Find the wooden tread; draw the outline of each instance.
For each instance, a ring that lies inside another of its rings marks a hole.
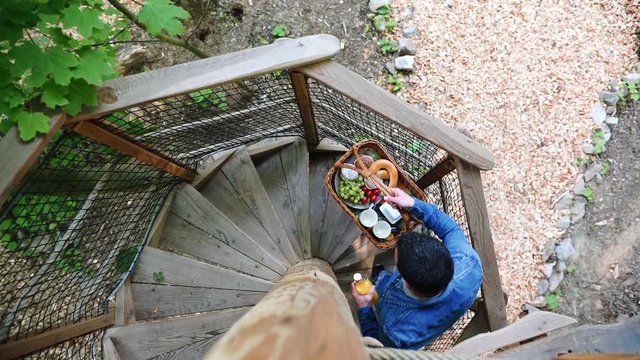
[[[301,259],[307,259],[311,257],[310,238],[309,175],[309,158],[306,143],[303,139],[297,139],[295,143],[278,152],[256,162],[256,168],[273,206],[283,226],[288,238],[297,257]]]

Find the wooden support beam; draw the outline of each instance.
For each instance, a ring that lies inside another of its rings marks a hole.
[[[97,317],[48,331],[41,334],[10,342],[0,345],[0,353],[3,359],[14,359],[58,344],[66,341],[106,327],[113,325],[115,318],[115,312],[112,311],[108,313]]]
[[[149,238],[147,246],[152,247],[159,247],[163,232],[173,204],[173,200],[176,193],[175,187],[168,195],[164,202],[163,206],[158,214],[155,219],[153,225],[149,234]]]
[[[72,130],[83,136],[115,149],[124,154],[129,155],[146,164],[157,168],[174,175],[182,178],[187,181],[192,181],[195,177],[195,173],[143,148],[142,147],[91,122],[86,121],[75,124],[72,128]]]
[[[311,152],[332,152],[345,153],[350,149],[341,144],[328,138],[323,138],[319,144],[308,149]]]
[[[12,193],[19,185],[22,178],[35,163],[54,135],[61,127],[65,123],[66,119],[65,114],[60,114],[53,116],[50,120],[50,129],[48,133],[42,137],[38,137],[31,141],[26,143],[20,140],[17,127],[11,128],[5,136],[0,140],[0,164],[2,164],[2,170],[0,173],[0,206],[2,206]]]
[[[298,72],[291,72],[291,78],[297,102],[300,112],[307,140],[308,146],[315,146],[319,144],[319,139],[316,126],[310,99],[308,85],[306,76]]]
[[[497,330],[507,325],[506,306],[500,279],[487,210],[480,173],[476,167],[466,162],[456,158],[455,162],[458,173],[463,202],[465,210],[472,244],[479,256],[483,266],[483,275],[482,292],[491,331]]]
[[[302,261],[293,266],[268,294],[232,327],[207,355],[204,359],[317,359],[367,359],[366,351],[361,341],[360,332],[352,318],[347,301],[339,288],[329,264],[319,259],[312,259]]]
[[[453,159],[449,156],[447,156],[421,178],[416,182],[417,186],[421,189],[425,189],[434,183],[441,179],[455,169],[455,163]]]
[[[400,126],[425,139],[437,146],[483,170],[489,170],[494,166],[495,160],[490,150],[476,142],[440,121],[420,111],[399,98],[393,95],[346,68],[332,61],[327,61],[293,69],[327,86],[369,109],[389,119]]]
[[[115,326],[125,326],[135,322],[135,314],[130,278],[128,276],[120,288],[116,293],[115,298],[116,305],[115,310]]]

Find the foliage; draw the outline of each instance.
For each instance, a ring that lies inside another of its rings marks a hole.
[[[593,131],[592,135],[592,139],[594,143],[594,151],[597,156],[605,151],[605,143],[606,145],[605,135],[603,131],[599,129]]]
[[[132,246],[134,247],[128,247],[121,250],[116,257],[116,270],[121,273],[126,272],[130,267],[133,262],[134,261],[138,251],[138,247]]]
[[[549,310],[553,311],[559,308],[561,299],[561,294],[557,294],[560,292],[558,291],[555,293],[553,293],[545,295],[546,302],[547,304],[546,305]]]
[[[353,137],[353,141],[356,143],[362,141],[370,139],[374,139],[374,136],[371,134],[368,134],[364,135],[356,135]]]
[[[385,54],[390,54],[395,53],[398,49],[397,45],[392,41],[386,38],[385,38],[378,40],[379,52],[381,53],[387,55]]]
[[[226,94],[225,92],[215,92],[211,89],[206,89],[199,91],[190,93],[189,96],[201,107],[207,107],[208,103],[209,103],[224,111],[228,108],[228,104]]]
[[[408,150],[414,153],[418,153],[425,150],[427,148],[427,144],[423,141],[419,140],[416,140],[407,146]]]
[[[610,164],[607,162],[605,162],[601,164],[601,168],[600,168],[599,172],[601,176],[605,176],[610,170]]]
[[[289,34],[289,30],[286,26],[282,24],[279,24],[274,26],[271,32],[271,35],[275,38],[281,38],[285,37]]]
[[[624,81],[619,84],[619,89],[616,93],[619,99],[618,104],[618,108],[622,109],[626,108],[627,103],[627,99],[634,101],[640,100],[640,89],[638,89],[638,85],[634,83],[631,83]]]
[[[154,282],[158,283],[162,283],[166,280],[165,279],[163,272],[159,271],[161,272],[154,272],[153,274],[153,278]]]
[[[572,265],[568,265],[565,270],[566,273],[571,274],[575,273],[577,271],[577,267],[575,265],[571,264]]]
[[[62,255],[62,259],[58,261],[57,266],[62,272],[66,273],[70,271],[80,271],[83,267],[84,259],[81,252],[76,246],[71,246],[63,251]]]
[[[584,189],[584,190],[583,194],[587,201],[590,202],[594,200],[594,193],[593,189],[590,185],[586,185]]]
[[[188,13],[168,0],[146,0],[136,17],[116,0],[50,0],[3,0],[0,4],[0,70],[0,134],[4,135],[12,127],[17,126],[22,141],[29,141],[39,134],[47,133],[49,128],[49,114],[62,109],[72,115],[78,114],[84,105],[93,106],[98,104],[95,88],[106,80],[119,76],[114,69],[116,58],[113,42],[129,40],[130,35],[127,29],[131,21],[127,15],[135,19],[134,23],[147,29],[153,35],[174,36],[184,33],[182,21],[189,17]]]
[[[575,159],[573,164],[576,168],[581,169],[591,164],[592,160],[588,158],[585,158],[580,156]]]
[[[404,82],[401,76],[399,75],[388,75],[386,79],[385,80],[386,84],[390,86],[390,88],[391,92],[395,94],[404,89]]]
[[[397,29],[398,25],[392,18],[392,11],[390,5],[384,5],[376,10],[376,14],[370,14],[369,16],[372,21],[374,28],[379,31],[383,32],[388,30],[392,30]]]

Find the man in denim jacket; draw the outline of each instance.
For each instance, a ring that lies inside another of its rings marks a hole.
[[[410,196],[400,189],[391,188],[393,195],[385,197],[385,201],[397,207],[408,208],[413,216],[422,221],[424,226],[433,231],[443,242],[419,233],[411,232],[403,234],[399,239],[395,251],[395,258],[398,272],[382,271],[376,280],[376,284],[368,295],[359,295],[352,284],[352,293],[358,309],[358,314],[362,335],[375,338],[388,347],[407,349],[418,349],[432,342],[454,324],[470,308],[478,293],[482,280],[483,273],[479,257],[468,242],[462,229],[453,219],[433,205],[425,203]],[[376,289],[380,298],[374,309],[370,303]]]

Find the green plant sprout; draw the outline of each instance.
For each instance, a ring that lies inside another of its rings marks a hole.
[[[281,38],[285,37],[289,34],[289,30],[288,29],[285,25],[279,24],[274,26],[271,32],[271,35],[275,38]]]
[[[385,54],[390,54],[395,53],[398,49],[397,45],[392,41],[386,38],[385,38],[378,40],[378,44],[380,53]]]
[[[605,139],[605,135],[603,131],[599,129],[595,130],[594,130],[592,134],[592,138],[594,143],[594,151],[596,155],[598,155],[604,152],[605,148],[606,141]]]
[[[545,297],[546,301],[547,305],[546,305],[549,310],[553,311],[559,308],[560,304],[561,296],[561,294],[556,293],[546,294]]]
[[[399,75],[388,75],[386,79],[385,78],[385,83],[391,87],[390,89],[392,93],[396,94],[404,89],[404,82],[401,76]]]
[[[71,246],[64,250],[62,255],[62,259],[57,262],[57,268],[61,270],[64,274],[70,271],[77,271],[82,269],[84,261],[81,251],[75,246]]]
[[[204,90],[193,92],[189,94],[189,95],[196,104],[201,107],[207,107],[207,103],[209,102],[221,110],[225,111],[228,107],[227,97],[225,92],[215,92],[211,89],[204,89]]]
[[[574,160],[573,164],[576,168],[581,169],[591,164],[592,160],[588,158],[586,158],[579,156]]]
[[[599,171],[599,172],[601,176],[605,176],[610,170],[610,164],[607,162],[603,162],[605,163],[602,163],[601,167]]]
[[[571,274],[575,273],[577,271],[577,267],[575,265],[571,264],[570,266],[569,264],[565,270],[566,273]]]
[[[153,274],[153,278],[154,282],[158,283],[162,283],[166,280],[165,279],[163,272],[159,271],[161,272],[154,272]]]
[[[594,193],[593,189],[590,185],[586,185],[588,186],[585,186],[583,194],[586,199],[588,202],[592,202],[594,199]]]

